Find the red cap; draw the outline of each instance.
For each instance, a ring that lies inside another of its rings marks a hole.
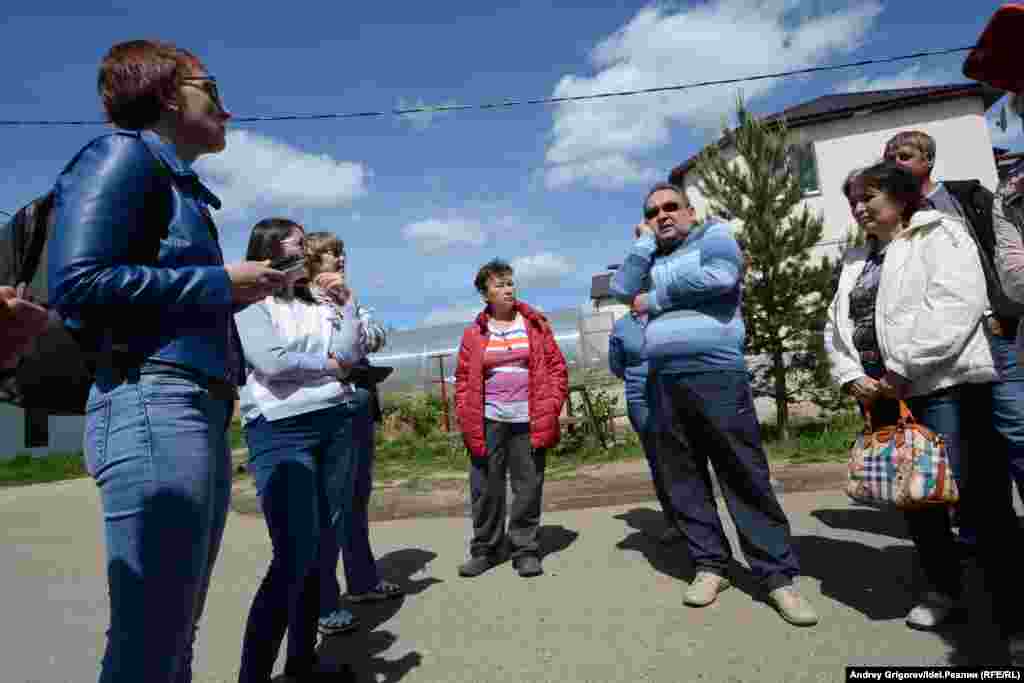
[[[978,40],[976,47],[971,51],[964,62],[963,73],[969,78],[986,83],[998,89],[1019,92],[1024,91],[1024,67],[1021,50],[1024,39],[1024,3],[1009,3],[1001,6],[990,19]]]

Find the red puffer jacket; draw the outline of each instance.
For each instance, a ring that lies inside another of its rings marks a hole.
[[[565,359],[555,340],[551,326],[543,315],[520,301],[514,307],[525,320],[530,350],[528,403],[530,416],[529,423],[531,445],[535,448],[550,448],[558,444],[560,436],[559,416],[568,393],[568,375]],[[484,388],[483,355],[488,332],[489,309],[485,309],[463,333],[456,371],[455,407],[465,444],[473,457],[486,457],[486,443],[484,421]]]

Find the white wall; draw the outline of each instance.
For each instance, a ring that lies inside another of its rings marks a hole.
[[[0,461],[10,459],[20,454],[25,453],[37,456],[42,456],[52,453],[72,453],[81,451],[82,447],[85,421],[83,416],[48,416],[49,444],[44,448],[25,448],[24,414],[21,408],[10,404],[0,403]]]
[[[886,143],[896,133],[906,130],[922,130],[935,138],[937,148],[936,163],[933,173],[935,179],[978,179],[988,188],[994,190],[998,181],[990,134],[984,118],[984,103],[980,97],[969,97],[861,115],[855,117],[797,128],[791,132],[794,143],[813,142],[816,154],[820,192],[807,197],[804,203],[814,211],[824,213],[823,241],[842,239],[854,225],[841,185],[850,171],[880,161]],[[695,173],[691,170],[684,183],[699,212],[706,211],[706,203],[695,186]],[[836,252],[832,247],[821,251]]]

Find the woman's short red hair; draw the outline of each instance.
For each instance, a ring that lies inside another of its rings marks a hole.
[[[108,52],[101,63],[98,78],[98,90],[109,121],[120,128],[138,130],[152,126],[159,118],[167,101],[174,100],[182,78],[193,68],[203,68],[200,61],[193,53],[168,43],[149,40],[135,40],[116,44]]]

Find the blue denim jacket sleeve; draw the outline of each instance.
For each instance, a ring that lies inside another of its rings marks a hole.
[[[647,282],[657,247],[656,241],[652,235],[644,233],[637,239],[620,268],[614,274],[610,283],[610,292],[616,299],[628,305],[632,303],[634,297],[641,292]]]
[[[651,288],[649,296],[649,311],[652,316],[670,310],[689,309],[734,290],[739,282],[741,266],[741,253],[728,225],[720,223],[709,225],[697,238],[695,245],[690,239],[684,246],[696,251],[677,251],[667,260],[664,279]]]
[[[143,141],[136,136],[116,133],[94,140],[69,164],[57,182],[55,200],[56,224],[58,228],[50,242],[49,267],[50,301],[64,316],[81,307],[100,305],[145,304],[159,306],[231,307],[232,303],[231,284],[225,268],[221,266],[154,267],[139,262],[140,245],[155,244],[160,237],[153,232],[160,228],[153,216],[154,196],[159,197],[169,180],[160,173],[160,166]]]
[[[270,310],[264,303],[258,301],[235,315],[246,362],[264,377],[301,382],[308,379],[315,379],[331,374],[327,367],[327,359],[326,348],[322,354],[290,350],[286,341],[282,338],[274,324]]]

